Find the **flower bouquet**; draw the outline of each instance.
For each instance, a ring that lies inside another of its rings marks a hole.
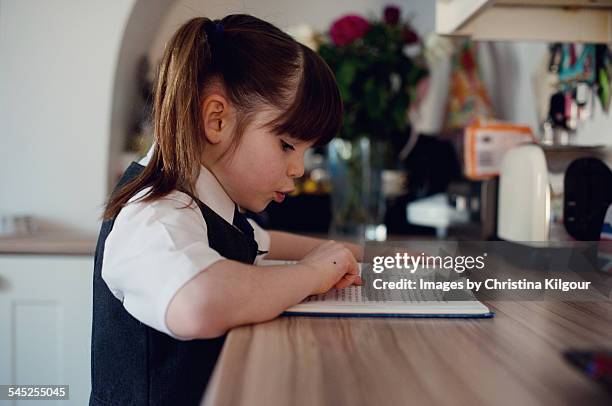
[[[328,147],[328,166],[332,187],[332,222],[330,233],[334,236],[350,235],[369,240],[383,240],[387,237],[384,225],[385,203],[382,181],[383,168],[393,167],[397,160],[397,153],[407,141],[410,133],[408,114],[410,106],[416,96],[417,84],[428,75],[422,41],[408,22],[402,22],[400,8],[388,5],[384,10],[382,19],[367,19],[357,15],[346,15],[333,22],[324,40],[319,42],[318,51],[334,72],[344,101],[344,121],[342,130]]]

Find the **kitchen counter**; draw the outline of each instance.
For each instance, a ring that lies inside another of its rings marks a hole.
[[[30,235],[14,236],[4,236],[0,235],[0,254],[35,254],[68,255],[94,255],[98,235],[70,232],[56,232],[38,232]],[[422,236],[390,235],[388,241],[419,240],[427,240],[433,238],[430,236]],[[298,234],[321,238],[329,238],[328,235],[321,233],[300,233]],[[348,237],[342,240],[350,241],[354,240]]]
[[[39,232],[28,235],[14,236],[0,236],[0,254],[13,254],[70,255],[93,256],[95,251],[97,236],[89,234],[69,232]]]
[[[204,405],[326,405],[414,404],[441,405],[453,404],[478,405],[519,404],[523,405],[564,404],[610,405],[610,395],[601,387],[584,376],[565,361],[561,352],[570,349],[610,348],[612,334],[612,304],[608,302],[551,302],[508,301],[486,303],[496,314],[496,318],[463,320],[443,319],[412,319],[283,317],[264,323],[236,328],[230,331],[203,402]]]

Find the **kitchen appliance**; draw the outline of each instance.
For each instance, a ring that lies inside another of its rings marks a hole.
[[[0,215],[0,237],[5,236],[21,236],[33,234],[38,230],[37,220],[30,215]]]
[[[447,191],[448,199],[452,207],[460,212],[466,212],[469,218],[469,222],[465,224],[459,224],[454,231],[460,238],[484,240],[496,239],[497,215],[498,177],[489,177],[491,178],[480,180],[471,180],[467,179],[459,181],[454,181],[449,184]]]
[[[563,221],[566,229],[570,235],[578,240],[589,241],[595,241],[599,240],[607,209],[612,202],[612,171],[604,162],[594,157],[585,157],[574,160],[566,170],[564,181],[564,212]]]
[[[448,228],[454,225],[467,223],[469,220],[469,211],[462,209],[458,209],[449,203],[448,196],[443,193],[439,193],[410,203],[406,206],[406,215],[409,223],[417,225],[436,228],[436,237],[442,239],[447,238]]]
[[[568,146],[544,147],[533,143],[516,147],[507,152],[503,159],[500,171],[498,203],[498,223],[497,234],[500,239],[518,242],[530,242],[576,240],[595,241],[599,239],[605,211],[612,201],[612,173],[608,165],[601,159],[603,148],[599,146]]]
[[[521,242],[540,241],[545,241],[549,240],[550,198],[550,190],[546,160],[543,150],[535,144],[528,144],[514,147],[506,153],[502,161],[500,172],[498,207],[498,237],[505,240]]]
[[[600,271],[612,275],[612,203],[608,208],[604,217],[604,221],[600,235],[600,239],[598,249],[598,259]]]

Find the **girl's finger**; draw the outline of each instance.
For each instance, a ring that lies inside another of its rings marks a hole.
[[[354,258],[351,258],[349,261],[347,268],[347,274],[356,275],[360,274],[359,273],[359,266],[357,262]]]
[[[338,289],[342,289],[349,286],[354,283],[356,279],[359,276],[355,275],[352,275],[346,274],[336,283],[335,287]]]

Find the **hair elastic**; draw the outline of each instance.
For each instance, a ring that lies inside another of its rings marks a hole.
[[[208,40],[212,43],[218,43],[222,40],[224,29],[223,22],[218,20],[208,22],[205,26],[205,30],[207,35]]]
[[[222,21],[216,21],[215,24],[215,34],[219,36],[220,38],[223,34],[224,30],[224,26]]]

